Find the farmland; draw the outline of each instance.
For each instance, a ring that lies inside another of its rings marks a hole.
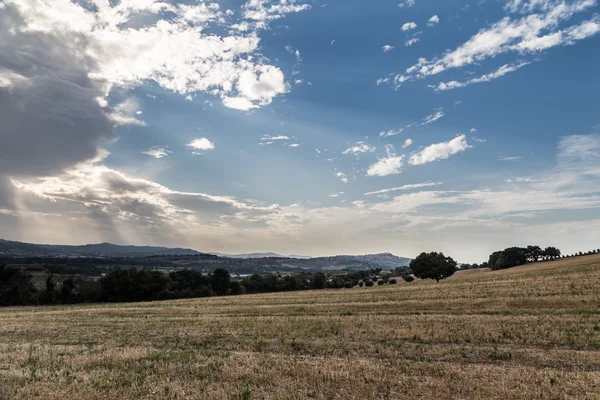
[[[0,310],[0,399],[372,399],[459,398],[485,399],[600,398],[600,256],[593,255],[523,266],[501,271],[470,270],[458,273],[443,282],[423,281],[378,287],[281,293],[128,304],[8,308]]]

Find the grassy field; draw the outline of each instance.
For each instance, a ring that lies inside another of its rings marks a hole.
[[[600,256],[586,256],[546,263],[539,263],[504,271],[465,271],[440,284],[426,281],[370,288],[303,292],[134,304],[0,309],[0,399],[447,399],[600,399]]]

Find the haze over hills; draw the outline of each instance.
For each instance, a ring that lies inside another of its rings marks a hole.
[[[163,256],[170,259],[162,261],[182,267],[195,267],[209,265],[213,267],[205,267],[211,270],[217,267],[232,268],[236,266],[251,266],[257,270],[321,270],[365,269],[378,268],[389,269],[410,264],[410,258],[396,256],[390,253],[359,255],[340,255],[323,257],[289,256],[283,256],[272,252],[231,255],[225,254],[211,254],[185,248],[173,248],[149,246],[127,246],[108,243],[81,245],[57,245],[35,244],[4,240],[0,240],[0,255],[7,257],[50,257],[73,258],[85,257],[92,258],[123,258],[136,259],[134,265],[144,257]]]

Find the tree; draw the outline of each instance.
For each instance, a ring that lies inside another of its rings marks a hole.
[[[32,280],[32,275],[20,269],[0,264],[0,306],[24,305],[29,304],[34,304],[36,300],[36,290]]]
[[[215,269],[210,277],[210,281],[212,288],[217,295],[226,295],[230,284],[230,274],[226,269],[220,268]]]
[[[526,251],[526,255],[527,261],[531,262],[535,262],[539,260],[543,255],[543,250],[538,246],[528,245]]]
[[[312,276],[311,284],[311,288],[314,289],[324,289],[327,281],[327,276],[322,272],[315,272]]]
[[[433,252],[429,253],[422,252],[416,259],[411,261],[410,266],[413,273],[417,278],[424,279],[435,279],[438,283],[440,279],[444,279],[454,274],[457,264],[451,257],[447,257],[442,253]]]
[[[545,259],[549,259],[554,260],[552,259],[560,258],[561,254],[560,250],[558,248],[554,247],[547,247],[543,252],[543,256]]]

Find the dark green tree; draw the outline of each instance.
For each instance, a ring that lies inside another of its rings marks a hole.
[[[226,295],[230,284],[230,276],[229,272],[225,269],[221,268],[216,268],[213,272],[210,277],[210,281],[212,288],[217,295]]]
[[[457,264],[451,257],[447,257],[442,253],[433,252],[429,253],[422,252],[416,259],[411,261],[410,266],[413,273],[417,278],[424,279],[435,279],[438,283],[439,280],[447,278],[455,273]]]
[[[312,276],[311,284],[311,288],[314,289],[324,289],[327,281],[327,276],[322,272],[315,272]]]
[[[6,266],[5,264],[0,264],[0,306],[24,305],[33,304],[37,301],[36,290],[32,280],[32,275],[18,268]]]

